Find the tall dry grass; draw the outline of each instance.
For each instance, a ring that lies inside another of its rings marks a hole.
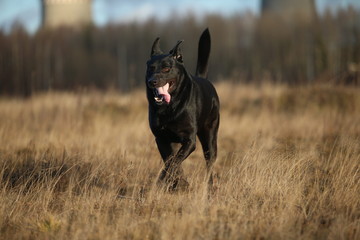
[[[147,105],[143,91],[123,95],[116,93],[57,93],[39,94],[27,100],[0,99],[0,239],[360,239],[360,90],[351,88],[322,86],[291,88],[280,86],[248,86],[223,83],[217,85],[222,105],[219,138],[219,156],[214,168],[218,176],[215,183],[216,191],[209,199],[206,189],[205,168],[200,146],[183,164],[190,187],[188,191],[173,193],[162,192],[153,185],[162,165],[147,122]]]

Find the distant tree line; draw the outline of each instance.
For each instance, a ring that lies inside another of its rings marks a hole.
[[[311,25],[299,22],[290,24],[268,17],[258,17],[249,13],[228,18],[215,15],[210,15],[200,21],[194,17],[178,18],[165,22],[151,20],[145,23],[111,24],[103,27],[89,26],[81,30],[62,28],[54,30],[40,30],[34,34],[29,34],[19,26],[7,34],[0,32],[0,94],[29,96],[36,91],[86,89],[90,88],[105,89],[113,88],[125,92],[143,85],[146,62],[149,56],[151,46],[155,38],[160,36],[162,49],[167,52],[179,39],[185,40],[181,47],[185,64],[190,72],[194,72],[196,59],[198,39],[204,28],[209,27],[212,37],[212,48],[210,64],[210,74],[212,82],[230,78],[234,82],[259,83],[265,81],[289,84],[306,84],[325,81],[334,83],[359,84],[360,60],[360,12],[350,8],[335,14],[328,12],[318,17]]]

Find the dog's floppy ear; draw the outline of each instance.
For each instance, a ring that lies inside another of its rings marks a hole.
[[[164,53],[161,51],[159,42],[160,38],[158,38],[160,37],[156,38],[154,42],[152,47],[151,54],[150,56],[159,55]]]
[[[172,50],[171,49],[169,53],[175,58],[173,59],[175,59],[180,62],[182,62],[182,56],[179,46],[183,41],[184,40],[179,40]]]

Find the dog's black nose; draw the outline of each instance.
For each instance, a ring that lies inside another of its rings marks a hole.
[[[149,85],[150,87],[154,87],[158,84],[158,80],[156,79],[150,79],[149,81]]]

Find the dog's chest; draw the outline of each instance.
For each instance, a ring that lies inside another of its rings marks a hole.
[[[156,117],[152,117],[154,118],[150,118],[150,127],[153,133],[156,137],[166,138],[172,141],[173,142],[182,142],[183,140],[188,138],[192,134],[192,128],[190,128],[188,124],[184,124],[184,120],[179,119],[175,120],[161,119],[163,118]]]

